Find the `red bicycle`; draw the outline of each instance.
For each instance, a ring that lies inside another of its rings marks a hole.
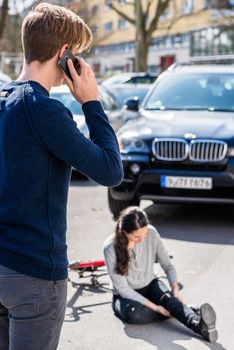
[[[68,266],[69,270],[70,271],[74,271],[78,273],[78,277],[81,278],[90,277],[91,283],[93,287],[95,287],[99,285],[99,283],[98,278],[102,276],[107,275],[107,271],[105,268],[106,265],[104,260],[92,260],[84,261],[76,260],[78,261],[70,262]],[[69,277],[68,279],[70,281],[71,281]],[[97,272],[101,272],[102,273],[97,273]]]

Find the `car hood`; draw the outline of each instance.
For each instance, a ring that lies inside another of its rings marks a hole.
[[[228,139],[234,136],[234,113],[230,112],[191,111],[146,111],[144,110],[140,112],[140,116],[137,120],[130,121],[123,126],[118,133],[118,135],[127,135],[127,137],[141,137],[145,139],[152,137],[180,137],[184,138],[186,134],[192,134],[191,138],[207,138]]]

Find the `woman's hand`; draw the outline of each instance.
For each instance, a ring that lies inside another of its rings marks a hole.
[[[182,302],[183,302],[182,297],[181,298],[179,287],[178,282],[174,282],[172,285],[172,293],[174,296],[175,297]]]
[[[157,305],[152,302],[148,300],[147,300],[144,305],[148,307],[154,311],[159,313],[167,317],[171,317],[171,316],[168,310],[167,310],[161,306],[159,305]]]
[[[156,312],[160,313],[161,314],[166,317],[171,317],[171,316],[170,312],[163,307],[158,305],[157,304]]]
[[[183,300],[180,294],[180,291],[179,290],[176,290],[172,291],[173,295],[179,300],[182,302],[183,302]]]
[[[79,103],[83,104],[86,102],[93,100],[99,100],[100,96],[96,80],[94,73],[92,69],[81,57],[78,58],[81,70],[80,76],[78,75],[74,67],[72,60],[70,59],[67,61],[70,73],[72,77],[73,81],[71,81],[65,74],[64,77],[65,81],[74,97]]]

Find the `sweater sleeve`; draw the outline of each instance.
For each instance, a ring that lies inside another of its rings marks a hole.
[[[124,298],[136,301],[144,305],[145,303],[148,299],[143,296],[134,290],[128,283],[126,276],[122,275],[116,273],[115,269],[116,263],[116,259],[114,250],[113,245],[109,246],[104,246],[104,256],[108,272],[114,288],[119,295]]]
[[[33,101],[32,97],[25,95],[25,111],[30,124],[38,140],[53,154],[69,165],[72,166],[99,184],[106,186],[116,186],[122,181],[123,173],[123,169],[116,137],[114,132],[108,121],[108,119],[103,110],[101,103],[98,101],[90,101],[82,105],[90,135],[90,139],[88,139],[80,132],[69,111],[58,101],[48,98],[41,101]]]
[[[156,256],[156,261],[158,261],[164,271],[165,272],[170,285],[172,285],[173,282],[177,281],[177,272],[175,267],[172,263],[170,258],[166,250],[162,240],[158,232],[157,232],[155,228],[156,240],[156,245],[157,249]]]

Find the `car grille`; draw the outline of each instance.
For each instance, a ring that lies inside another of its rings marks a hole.
[[[153,140],[152,149],[153,153],[158,160],[169,161],[182,161],[188,158],[192,161],[197,162],[217,162],[221,161],[225,158],[227,151],[227,145],[225,142],[217,140],[201,140],[197,139],[190,142],[183,139],[173,138],[157,138]]]
[[[169,139],[164,138],[160,139],[155,139],[153,142],[153,152],[157,159],[161,160],[174,161],[182,161],[186,159],[188,155],[188,145],[186,141],[181,139]]]
[[[217,162],[222,161],[225,157],[227,150],[227,145],[226,143],[221,141],[205,140],[192,140],[190,146],[189,156],[192,161],[201,162]]]

